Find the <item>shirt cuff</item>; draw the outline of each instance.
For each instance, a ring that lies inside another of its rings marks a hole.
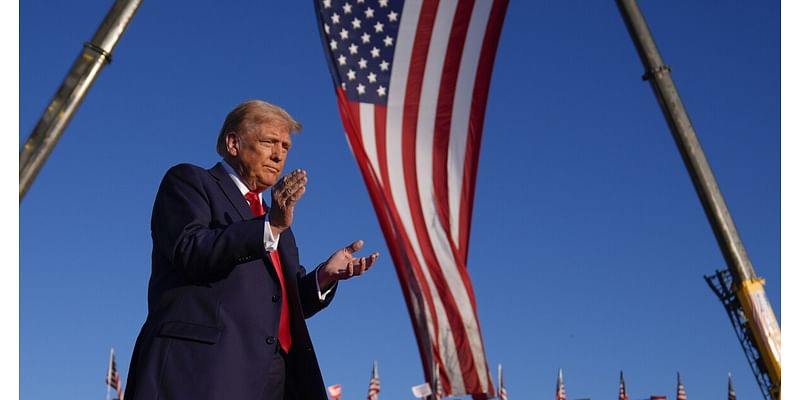
[[[335,288],[338,283],[339,282],[336,282],[327,290],[323,293],[320,288],[318,274],[319,268],[318,268],[316,269],[315,270],[315,278],[317,290],[318,297],[320,301],[320,302],[324,302],[326,299],[329,293]]]
[[[269,221],[265,220],[264,229],[264,246],[266,251],[268,252],[277,250],[280,234],[276,236],[273,235]]]

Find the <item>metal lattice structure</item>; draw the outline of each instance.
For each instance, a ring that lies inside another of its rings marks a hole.
[[[763,362],[748,325],[748,320],[739,301],[736,296],[733,286],[733,279],[729,271],[725,270],[717,270],[714,275],[704,277],[707,283],[721,301],[727,313],[735,332],[757,381],[760,389],[765,399],[772,399],[770,392],[773,388],[773,384]]]

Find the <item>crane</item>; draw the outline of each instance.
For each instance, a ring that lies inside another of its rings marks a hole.
[[[649,81],[672,133],[726,262],[727,269],[705,277],[706,281],[722,302],[728,314],[765,399],[780,399],[781,367],[780,353],[781,341],[781,330],[764,289],[764,280],[756,275],[718,185],[672,79],[670,67],[664,63],[636,0],[617,0],[617,4],[645,69],[643,79]]]

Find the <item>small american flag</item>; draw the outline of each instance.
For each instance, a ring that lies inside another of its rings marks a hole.
[[[112,348],[110,353],[110,357],[109,364],[105,380],[106,384],[117,392],[117,400],[123,400],[124,393],[119,372],[118,372],[116,364],[114,349]]]
[[[618,400],[628,400],[628,396],[624,380],[623,372],[621,370],[620,372],[619,393]]]
[[[508,400],[508,396],[505,387],[504,383],[502,365],[498,365],[498,396],[499,400]]]
[[[558,373],[556,393],[556,400],[567,400],[566,390],[565,387],[563,377],[563,373],[562,369],[559,369]]]
[[[338,400],[341,396],[342,392],[342,388],[341,384],[336,384],[332,385],[327,388],[329,397],[333,400]]]
[[[728,400],[736,400],[736,396],[732,382],[732,378],[730,372],[728,375]]]
[[[676,400],[686,400],[687,398],[684,386],[679,372],[678,375],[678,384],[677,389]]]
[[[433,382],[433,370],[437,370],[446,395],[495,395],[479,324],[473,287],[467,271],[467,259],[476,175],[490,78],[508,0],[315,0],[317,18],[341,117],[349,144],[364,179],[393,260],[412,321],[427,381]]]
[[[119,391],[120,387],[121,387],[120,382],[120,376],[117,370],[116,362],[114,352],[112,348],[111,352],[109,366],[105,380],[107,385],[116,390]]]
[[[374,362],[371,377],[369,384],[367,400],[379,400],[380,384],[380,380],[378,372],[378,365],[377,360]]]

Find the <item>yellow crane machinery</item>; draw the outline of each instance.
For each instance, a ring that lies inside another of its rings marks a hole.
[[[737,283],[728,270],[719,270],[713,275],[705,277],[706,281],[722,302],[725,308],[750,365],[765,398],[780,399],[780,387],[781,365],[780,353],[781,349],[781,330],[764,290],[764,280],[760,278],[749,279]]]
[[[780,399],[781,365],[780,357],[781,335],[780,327],[764,290],[764,281],[756,275],[696,134],[687,114],[671,76],[671,69],[663,61],[641,12],[635,0],[617,0],[617,4],[645,69],[643,79],[649,81],[672,133],[726,262],[728,269],[704,278],[722,301],[765,398]]]

